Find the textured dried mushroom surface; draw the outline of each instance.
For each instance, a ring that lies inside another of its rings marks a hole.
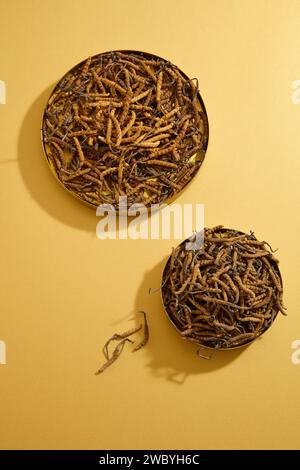
[[[107,202],[117,208],[120,196],[127,196],[127,204],[140,203],[147,205],[161,203],[177,194],[192,178],[198,170],[204,158],[208,139],[208,126],[207,117],[199,98],[197,80],[188,79],[173,63],[144,53],[115,51],[98,55],[88,59],[68,72],[54,89],[45,109],[42,129],[44,146],[48,162],[58,178],[68,190],[85,202],[95,205]]]
[[[271,248],[267,242],[257,240],[253,233],[246,234],[219,226],[212,229],[204,229],[204,245],[198,250],[187,250],[184,242],[175,248],[166,265],[163,275],[162,291],[164,306],[170,318],[181,333],[182,337],[198,344],[214,348],[228,348],[238,346],[252,341],[270,327],[279,311],[286,314],[282,302],[283,289],[277,261],[274,257]]]

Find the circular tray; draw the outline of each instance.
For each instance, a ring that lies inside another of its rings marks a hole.
[[[218,348],[205,344],[200,341],[192,340],[193,343],[198,345],[202,351],[204,349],[216,351],[217,350],[231,350],[241,348],[247,346],[263,335],[272,325],[276,318],[278,314],[279,309],[275,315],[271,324],[262,331],[259,335],[252,339],[244,343],[228,347],[218,347]],[[162,275],[161,284],[161,299],[163,306],[165,312],[169,320],[176,329],[178,333],[182,333],[180,326],[172,316],[165,305],[163,291],[165,283],[165,273],[171,261],[171,254],[166,261]],[[281,273],[276,262],[269,260],[270,263],[276,272],[280,280],[281,286],[283,286],[282,281]],[[189,238],[180,243],[177,247],[182,246],[189,242]],[[236,235],[245,235],[245,233],[241,231],[235,230]],[[218,230],[221,232],[225,232],[233,229],[223,228]],[[206,357],[199,354],[202,358],[208,359],[211,357]],[[191,341],[188,336],[185,340]]]

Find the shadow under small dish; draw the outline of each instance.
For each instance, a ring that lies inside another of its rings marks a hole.
[[[92,207],[107,203],[118,210],[120,197],[126,196],[128,205],[139,203],[147,206],[169,202],[188,184],[198,171],[204,159],[208,142],[208,120],[204,104],[198,90],[198,81],[187,77],[179,68],[168,61],[154,55],[135,51],[113,51],[94,56],[72,68],[56,85],[45,108],[42,126],[42,142],[47,162],[58,181],[73,195]]]
[[[162,297],[165,310],[172,323],[183,338],[200,346],[198,353],[205,348],[216,350],[231,349],[247,345],[263,334],[273,323],[279,310],[286,315],[282,302],[283,288],[277,259],[273,255],[271,248],[267,242],[257,240],[253,233],[248,234],[219,226],[212,229],[204,228],[204,240],[194,249],[189,249],[186,244],[189,240],[184,241],[174,249],[165,266],[162,279]]]

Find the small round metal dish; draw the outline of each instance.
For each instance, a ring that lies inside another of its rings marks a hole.
[[[278,314],[279,308],[275,313],[273,317],[272,323],[267,327],[262,330],[256,337],[248,341],[228,347],[213,347],[191,338],[187,337],[183,338],[182,333],[182,328],[179,322],[174,317],[169,310],[166,304],[165,299],[165,288],[167,279],[166,274],[169,268],[171,261],[171,254],[166,261],[162,275],[161,284],[161,299],[163,306],[165,312],[170,322],[180,335],[183,340],[191,341],[199,347],[197,351],[198,356],[204,359],[211,359],[216,351],[225,351],[237,349],[245,347],[254,342],[258,338],[260,337],[270,328]],[[280,281],[282,287],[282,279],[280,271],[276,262],[271,260],[270,263]],[[191,241],[187,239],[178,244],[177,248],[182,247]],[[245,233],[237,230],[234,231],[238,235],[246,235]],[[219,231],[224,233],[231,229],[222,228]],[[206,350],[207,354],[204,354]]]
[[[44,155],[52,173],[63,187],[67,191],[82,202],[94,209],[100,204],[104,204],[108,203],[106,193],[98,188],[99,200],[94,199],[87,195],[92,192],[81,193],[76,190],[76,179],[71,181],[72,185],[66,182],[64,178],[64,168],[61,170],[57,168],[57,164],[60,164],[59,159],[53,156],[53,147],[51,151],[49,144],[49,139],[46,134],[45,130],[49,122],[51,114],[49,110],[51,104],[60,90],[64,89],[65,80],[72,74],[75,74],[84,67],[86,60],[76,65],[71,69],[62,77],[54,88],[49,98],[45,108],[42,120],[41,138]],[[166,194],[156,198],[153,203],[159,205],[169,203],[175,199],[180,192],[182,192],[195,176],[200,168],[205,157],[208,143],[209,133],[208,119],[206,109],[198,88],[197,83],[195,98],[195,106],[201,116],[201,144],[195,153],[188,157],[188,164],[191,169],[191,177],[185,180],[181,177],[182,183],[179,190],[173,190]],[[91,57],[91,61],[98,64],[102,61],[104,57],[111,57],[115,59],[117,53],[125,54],[129,56],[133,55],[144,60],[153,61],[158,61],[162,64],[170,64],[176,69],[183,79],[191,81],[185,73],[168,61],[153,54],[138,51],[124,50],[101,53]],[[64,143],[66,135],[62,134],[53,122],[49,124],[53,127],[52,145],[63,147],[63,153],[69,154],[68,147],[66,153]],[[142,195],[142,201],[133,201],[133,203],[142,203],[149,209],[151,202],[151,186]],[[87,183],[92,185],[94,179],[96,186],[98,175],[93,175]],[[117,180],[114,173],[110,177],[114,187]],[[128,195],[125,187],[119,193],[124,196]],[[119,211],[118,203],[112,203],[116,211]],[[155,185],[155,178],[152,178],[151,185]],[[57,122],[59,122],[60,116],[56,116]],[[97,169],[99,176],[101,178],[100,172]],[[176,188],[176,183],[173,187]]]

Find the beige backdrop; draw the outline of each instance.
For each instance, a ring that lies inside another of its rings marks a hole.
[[[300,0],[222,0],[206,1],[116,0],[12,1],[0,0],[0,34],[1,48],[0,79],[7,84],[7,103],[0,106],[1,262],[1,306],[0,337],[7,345],[7,365],[0,365],[0,448],[133,448],[166,449],[299,448],[299,388],[300,366],[292,363],[292,342],[300,337],[299,304],[299,186],[300,106],[292,102],[292,82],[300,78],[299,31]],[[197,77],[210,119],[210,140],[206,161],[194,181],[178,199],[180,203],[205,203],[206,225],[222,224],[244,230],[253,229],[258,237],[277,247],[284,284],[288,317],[279,316],[271,330],[253,345],[237,352],[219,353],[210,362],[197,360],[194,346],[182,342],[163,314],[159,293],[148,296],[148,287],[158,287],[164,261],[173,246],[174,240],[100,241],[95,234],[97,218],[93,212],[65,193],[52,176],[43,159],[39,136],[41,113],[52,86],[69,68],[89,55],[113,49],[134,49],[152,52],[171,60],[192,77]],[[112,333],[128,328],[128,318],[138,309],[147,310],[149,317],[151,339],[147,348],[133,355],[128,348],[117,363],[100,377],[93,373],[102,362],[100,348]]]

